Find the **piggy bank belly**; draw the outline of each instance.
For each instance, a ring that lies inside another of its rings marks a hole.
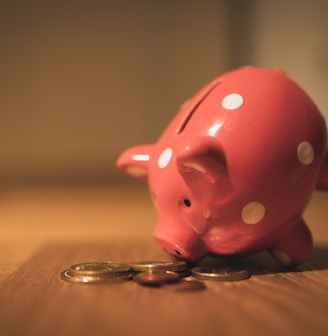
[[[119,168],[133,176],[147,181],[159,215],[159,221],[154,231],[154,237],[168,252],[179,258],[198,261],[208,253],[222,255],[234,255],[245,254],[267,249],[283,264],[296,264],[308,259],[312,249],[311,235],[302,218],[302,214],[310,198],[319,174],[324,176],[322,167],[327,150],[326,126],[322,116],[305,92],[281,72],[256,68],[243,68],[226,74],[209,83],[184,105],[155,144],[136,146],[124,152],[118,160]]]

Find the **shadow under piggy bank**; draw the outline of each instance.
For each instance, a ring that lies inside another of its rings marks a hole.
[[[210,256],[202,260],[199,264],[204,265],[218,266],[233,265],[241,266],[246,268],[250,271],[251,275],[260,275],[282,273],[288,273],[312,271],[328,270],[328,245],[320,244],[315,244],[311,257],[305,263],[291,267],[285,267],[277,263],[268,252],[261,252],[253,255],[236,258],[237,257],[225,258],[214,256]]]

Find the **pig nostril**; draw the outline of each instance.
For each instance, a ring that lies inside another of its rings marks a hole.
[[[178,250],[174,250],[174,251],[177,255],[181,256],[181,252]]]
[[[190,207],[191,205],[191,203],[189,199],[184,199],[183,201],[185,206]]]

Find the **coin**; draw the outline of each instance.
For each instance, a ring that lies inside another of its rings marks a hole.
[[[70,267],[71,273],[72,273],[78,276],[81,275],[89,275],[96,276],[114,274],[120,273],[122,275],[130,272],[131,268],[127,265],[123,264],[108,262],[84,262],[86,263],[81,263],[73,265]]]
[[[172,271],[178,274],[180,276],[178,277],[184,278],[182,277],[187,277],[191,275],[191,272],[189,268],[186,269],[181,271]]]
[[[206,288],[206,285],[201,281],[190,278],[186,278],[179,280],[177,283],[166,285],[165,288],[166,289],[170,291],[177,292],[185,292],[202,290]]]
[[[186,270],[187,266],[186,262],[182,261],[133,261],[135,262],[131,262],[127,263],[132,269],[139,272],[140,271],[156,272],[171,271],[181,271]]]
[[[250,277],[250,273],[247,269],[237,266],[197,266],[191,269],[191,271],[193,276],[199,279],[205,280],[228,281],[236,281],[246,279]]]
[[[62,280],[69,282],[78,283],[95,283],[112,282],[116,282],[125,281],[131,279],[133,273],[132,272],[123,274],[107,275],[77,275],[72,272],[71,269],[70,269],[63,271],[60,276]]]
[[[134,275],[132,279],[142,285],[151,286],[159,286],[165,283],[174,282],[179,280],[180,278],[178,274],[174,272],[149,272],[145,271],[147,272],[139,272]]]

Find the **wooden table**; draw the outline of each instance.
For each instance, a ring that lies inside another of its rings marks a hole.
[[[252,274],[249,279],[235,282],[206,282],[206,290],[185,293],[168,291],[165,287],[155,288],[143,287],[132,281],[113,284],[83,285],[67,283],[60,280],[59,273],[72,264],[84,261],[103,260],[126,261],[136,259],[165,259],[169,257],[152,241],[151,232],[156,220],[156,215],[145,186],[137,184],[129,186],[120,185],[77,187],[37,187],[3,188],[0,192],[0,336],[24,335],[236,335],[328,335],[328,194],[315,192],[304,218],[309,223],[315,239],[315,247],[312,259],[295,269],[281,269],[266,252],[236,260],[236,264],[248,266]],[[223,259],[208,258],[204,262],[226,263]]]

